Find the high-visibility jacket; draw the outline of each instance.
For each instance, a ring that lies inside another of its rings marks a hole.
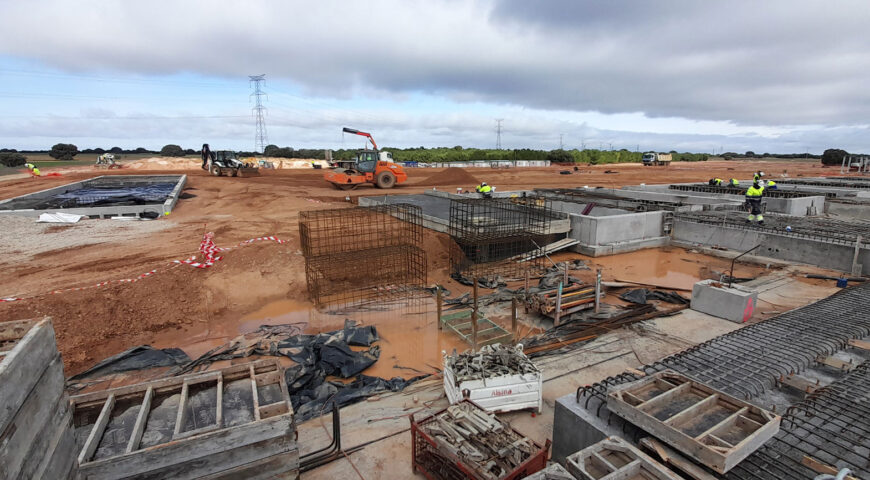
[[[715,178],[714,180],[714,184],[718,186],[722,184],[723,183],[723,179],[719,178]]]
[[[487,185],[483,186],[478,185],[475,190],[479,193],[490,193],[491,191],[491,186]]]
[[[40,172],[38,168],[37,167],[33,167],[33,168],[31,171],[34,176],[40,176]]]
[[[738,186],[739,185],[739,181],[736,179],[732,178],[731,180],[730,178],[730,184],[734,186]]]
[[[767,187],[775,187],[776,185],[776,183],[774,181],[770,180],[767,183]]]
[[[25,166],[25,167],[32,170],[36,166],[30,163],[27,163],[23,165]]]
[[[763,186],[755,187],[753,184],[746,192],[746,197],[751,198],[760,198],[763,194],[764,188]]]
[[[756,182],[760,180],[761,176],[757,173],[755,174],[754,175],[753,180]]]

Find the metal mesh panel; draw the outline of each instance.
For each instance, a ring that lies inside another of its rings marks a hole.
[[[670,185],[669,188],[673,190],[701,192],[708,193],[738,195],[745,195],[746,188],[725,186],[719,187],[702,184],[692,185]],[[791,191],[782,191],[770,189],[764,189],[764,197],[773,198],[799,198],[815,196],[822,196],[831,198],[836,197],[836,193],[826,192],[819,192],[805,191],[801,192]]]
[[[736,396],[751,399],[774,387],[779,376],[808,369],[818,356],[827,356],[845,348],[848,340],[870,336],[870,284],[850,288],[812,304],[718,337],[641,368],[648,374],[671,368],[717,389]],[[835,467],[848,466],[862,478],[870,472],[867,461],[870,449],[870,363],[865,362],[845,377],[809,395],[805,401],[789,408],[776,437],[720,478],[770,480],[789,478],[813,478],[816,473],[799,463],[805,454]],[[606,409],[606,396],[611,387],[639,379],[637,374],[625,373],[577,389],[577,400],[587,409],[621,427],[627,436],[636,439],[644,433]]]
[[[406,204],[397,204],[300,212],[299,225],[302,250],[306,260],[306,279],[311,300],[318,306],[342,304],[346,305],[376,298],[395,297],[417,291],[427,283],[426,253],[422,249],[422,216],[420,207]]]

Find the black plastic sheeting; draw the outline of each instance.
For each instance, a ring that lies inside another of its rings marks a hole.
[[[398,376],[389,380],[359,374],[378,360],[380,348],[372,345],[378,338],[375,326],[358,327],[348,320],[342,330],[315,335],[298,335],[278,343],[278,351],[295,361],[296,365],[285,370],[285,375],[292,403],[298,419],[302,421],[319,416],[323,411],[327,411],[326,402],[333,401],[342,406],[357,402],[381,391],[399,391],[414,382],[429,375],[423,375],[406,380]],[[347,378],[356,377],[351,383],[345,383],[325,380],[329,376]],[[362,351],[351,350],[348,345],[370,347]]]
[[[156,349],[146,345],[134,347],[104,360],[93,367],[70,378],[73,381],[93,377],[98,377],[121,372],[157,367],[178,366],[190,362],[190,358],[179,348]]]
[[[619,298],[632,303],[639,304],[647,304],[647,300],[660,300],[668,303],[684,305],[689,303],[689,300],[685,298],[673,291],[668,292],[645,289],[634,289],[620,295]]]

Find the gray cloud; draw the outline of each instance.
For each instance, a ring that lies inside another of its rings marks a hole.
[[[422,92],[466,102],[476,101],[541,110],[616,113],[642,112],[647,116],[722,121],[751,126],[812,126],[821,138],[836,138],[837,127],[860,133],[868,123],[870,60],[870,10],[863,1],[777,0],[763,2],[740,0],[725,2],[619,0],[599,1],[383,1],[350,3],[331,0],[299,4],[289,2],[173,1],[130,2],[118,1],[66,2],[54,0],[39,3],[38,11],[32,2],[0,2],[0,54],[39,59],[47,65],[75,72],[120,71],[147,75],[189,72],[228,77],[260,72],[301,85],[309,93],[340,98],[377,94],[388,96]],[[478,125],[482,137],[491,127],[491,119]],[[522,130],[530,139],[540,134],[533,130]]]

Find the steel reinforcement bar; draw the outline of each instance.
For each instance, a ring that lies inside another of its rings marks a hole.
[[[815,303],[723,335],[643,367],[643,373],[649,374],[669,369],[682,373],[717,389],[736,396],[751,399],[775,387],[778,376],[803,371],[813,364],[817,356],[828,356],[847,347],[848,340],[870,336],[870,285],[864,284],[848,288]],[[870,434],[870,368],[866,362],[848,376],[819,390],[804,402],[789,409],[783,422],[785,431],[722,478],[771,480],[785,478],[811,478],[813,472],[800,464],[801,458],[793,459],[795,450],[835,466],[843,463],[866,469]],[[626,372],[577,389],[576,401],[613,424],[620,425],[625,436],[636,439],[644,433],[633,425],[612,414],[606,408],[608,390],[615,386],[640,379],[641,375]],[[853,403],[855,410],[842,418],[857,425],[855,432],[844,433],[844,421],[832,420],[822,429],[812,413],[822,411],[819,417],[834,417]],[[856,415],[863,415],[860,421],[852,418]],[[865,463],[857,462],[863,454]]]
[[[746,190],[745,188],[725,186],[719,187],[700,184],[696,185],[684,185],[678,184],[669,186],[670,189],[682,191],[690,191],[719,194],[740,195],[745,195]],[[831,198],[836,197],[836,193],[830,192],[806,192],[784,191],[765,189],[764,196],[771,198],[800,198],[818,196],[823,196],[827,198]]]
[[[802,217],[779,215],[765,215],[765,225],[759,225],[753,222],[747,222],[745,214],[738,212],[681,212],[675,213],[675,220],[703,224],[739,229],[751,230],[796,238],[804,238],[812,240],[850,246],[854,246],[860,235],[863,248],[870,248],[870,223],[861,221],[850,222],[818,217]]]

